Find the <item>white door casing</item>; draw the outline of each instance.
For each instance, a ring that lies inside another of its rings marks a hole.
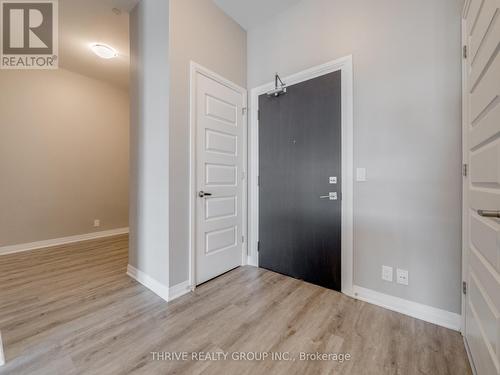
[[[465,6],[463,20],[464,67],[463,97],[464,111],[464,129],[463,134],[464,162],[468,170],[464,179],[464,255],[464,280],[468,284],[463,306],[466,344],[478,375],[489,375],[500,374],[500,219],[486,217],[482,210],[500,211],[500,59],[498,55],[500,40],[500,0],[468,0]]]
[[[244,167],[245,157],[245,115],[246,91],[238,86],[192,63],[192,113],[194,124],[194,164],[195,168],[194,211],[194,246],[195,250],[194,267],[195,279],[193,284],[197,285],[241,265],[243,257],[244,227],[244,195],[245,171]]]

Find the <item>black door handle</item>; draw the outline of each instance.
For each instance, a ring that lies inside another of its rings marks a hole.
[[[200,191],[198,195],[201,198],[208,196],[212,196],[212,194],[211,193],[207,193],[203,191]]]

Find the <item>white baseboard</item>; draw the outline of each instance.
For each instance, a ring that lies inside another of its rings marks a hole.
[[[167,301],[169,300],[169,290],[168,286],[166,286],[145,273],[137,269],[129,264],[127,267],[127,275],[134,279],[138,282],[143,285],[164,300]]]
[[[184,295],[188,293],[192,290],[189,280],[175,285],[169,288],[155,279],[143,272],[137,269],[129,264],[127,267],[127,275],[134,279],[166,301],[171,301]]]
[[[459,314],[411,301],[385,294],[372,290],[357,286],[353,286],[354,298],[376,305],[428,322],[457,331],[461,331],[461,315]]]
[[[351,288],[343,288],[342,287],[341,292],[344,294],[352,298],[356,298],[356,296],[355,296],[353,291],[353,287]]]
[[[169,288],[169,301],[171,301],[184,295],[192,291],[192,288],[188,279],[187,281],[177,284]]]
[[[129,233],[129,227],[125,228],[121,228],[85,234],[40,241],[34,242],[8,246],[0,247],[0,255],[10,254],[27,251],[35,250],[50,247],[68,244],[72,243],[101,238]]]

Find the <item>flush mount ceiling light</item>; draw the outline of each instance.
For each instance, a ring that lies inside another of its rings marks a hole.
[[[114,49],[111,47],[104,44],[100,44],[96,43],[97,44],[92,44],[91,47],[92,51],[99,57],[105,59],[110,59],[118,56],[118,52]]]

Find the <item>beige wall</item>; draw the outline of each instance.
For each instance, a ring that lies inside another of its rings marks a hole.
[[[191,60],[246,88],[246,32],[222,11],[210,0],[170,0],[170,73],[171,77],[170,114],[170,249],[170,286],[188,280],[189,255],[188,251],[189,241],[189,64]]]
[[[87,77],[60,69],[55,71],[0,71],[0,247],[124,227],[128,227],[128,157],[129,105],[127,92]],[[101,228],[94,228],[94,219],[101,219]]]

